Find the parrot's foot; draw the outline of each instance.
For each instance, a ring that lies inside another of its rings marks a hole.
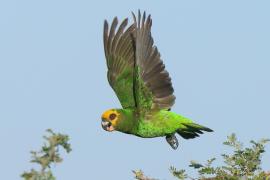
[[[172,135],[167,135],[166,138],[166,140],[173,149],[176,150],[178,146],[179,145],[178,140],[175,135],[176,134],[170,134]]]

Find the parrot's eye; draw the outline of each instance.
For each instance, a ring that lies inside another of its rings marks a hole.
[[[111,113],[113,114],[110,114],[109,118],[110,120],[114,120],[116,118],[116,114],[115,113]]]

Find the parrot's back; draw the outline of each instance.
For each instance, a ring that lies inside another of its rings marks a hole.
[[[136,134],[135,135],[146,138],[158,137],[167,136],[172,134],[177,133],[181,136],[186,139],[194,138],[198,136],[204,132],[201,131],[206,131],[211,132],[212,130],[208,128],[195,123],[191,120],[178,114],[171,111],[163,110],[159,111],[154,114],[147,117],[149,118],[140,119],[138,123],[137,130]]]
[[[135,135],[142,137],[148,138],[165,136],[169,134],[175,133],[179,128],[184,128],[183,123],[192,123],[192,121],[188,119],[173,112],[165,110],[161,110],[161,111],[153,113],[152,115],[146,116],[148,118],[143,118],[139,119],[137,128],[137,132]]]

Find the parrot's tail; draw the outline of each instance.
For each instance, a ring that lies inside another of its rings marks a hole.
[[[179,135],[186,139],[191,139],[197,137],[199,137],[199,134],[203,134],[203,131],[209,132],[213,132],[213,130],[209,128],[205,127],[195,123],[184,123],[182,124],[186,127],[184,128],[178,129],[177,132]]]

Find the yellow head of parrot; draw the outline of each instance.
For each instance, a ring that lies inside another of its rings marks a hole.
[[[101,124],[103,129],[110,132],[115,130],[115,124],[116,126],[118,119],[119,121],[120,114],[116,111],[118,110],[112,109],[105,111],[102,115],[102,120]]]

